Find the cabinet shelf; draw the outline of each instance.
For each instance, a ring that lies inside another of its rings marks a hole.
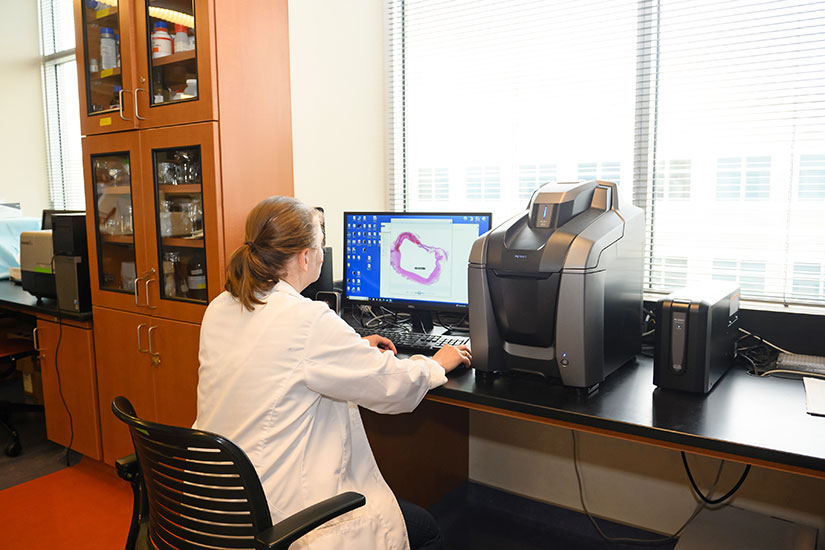
[[[100,235],[102,243],[119,244],[125,244],[130,245],[134,243],[133,235],[116,235],[102,234]]]
[[[104,185],[103,190],[98,194],[103,195],[131,195],[131,187],[127,185]]]
[[[176,237],[165,237],[161,240],[163,247],[173,247],[196,248],[204,249],[204,242],[202,238],[195,239],[191,239]]]
[[[100,72],[89,72],[91,78],[98,78],[103,79],[115,76],[121,75],[121,67],[116,67],[114,68],[101,70]]]
[[[168,194],[200,194],[202,191],[200,184],[194,184],[172,185],[165,184],[157,186],[159,191]]]
[[[183,61],[195,59],[196,50],[188,50],[179,52],[166,56],[152,59],[152,64],[154,67],[158,67]]]

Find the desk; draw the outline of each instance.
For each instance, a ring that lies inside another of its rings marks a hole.
[[[36,341],[42,379],[47,436],[51,440],[97,460],[102,458],[96,370],[91,312],[79,313],[59,311],[55,299],[40,300],[9,281],[0,280],[0,309],[36,318]]]
[[[0,280],[0,309],[15,311],[47,320],[57,321],[58,317],[62,320],[86,322],[91,322],[92,316],[91,311],[78,313],[58,310],[56,299],[46,298],[40,300],[26,291],[19,285],[15,284],[8,280]]]
[[[428,393],[421,414],[416,410],[406,422],[415,425],[414,429],[397,422],[399,433],[414,434],[415,453],[437,454],[448,452],[460,457],[467,447],[465,418],[462,414],[471,409],[708,456],[825,479],[825,419],[806,414],[804,389],[800,380],[752,377],[741,367],[734,366],[708,395],[697,395],[656,388],[652,382],[652,359],[640,357],[636,362],[626,365],[608,377],[594,394],[583,395],[575,389],[531,377],[500,375],[488,382],[477,380],[473,370],[450,373],[447,384]],[[461,468],[450,466],[431,486],[433,492],[427,492],[418,479],[391,466],[399,461],[409,467],[409,459],[397,455],[410,452],[411,442],[394,439],[392,420],[380,420],[367,413],[365,419],[377,459],[391,487],[425,505],[435,502],[455,486],[453,481],[462,475]],[[426,426],[446,419],[454,426],[450,435],[433,435]],[[435,404],[448,405],[455,411],[431,408]],[[388,433],[393,437],[391,442],[381,441]]]

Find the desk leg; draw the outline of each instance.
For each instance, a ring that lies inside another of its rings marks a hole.
[[[411,414],[393,415],[380,415],[361,408],[362,419],[375,457],[383,476],[397,497],[407,500],[428,508],[468,478],[468,443],[469,419],[468,410],[425,400]]]

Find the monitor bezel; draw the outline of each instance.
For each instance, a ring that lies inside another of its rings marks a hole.
[[[469,304],[450,304],[443,302],[433,302],[403,299],[352,299],[347,290],[347,254],[345,253],[347,245],[347,220],[349,215],[406,216],[412,217],[429,216],[487,216],[489,220],[488,232],[493,229],[493,220],[491,212],[452,211],[448,212],[388,211],[344,211],[343,216],[343,258],[342,269],[343,273],[342,286],[343,303],[345,306],[364,305],[384,307],[390,310],[400,312],[409,311],[452,312],[462,314],[467,313]]]

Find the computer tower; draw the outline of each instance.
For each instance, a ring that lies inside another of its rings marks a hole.
[[[54,273],[58,306],[60,310],[78,313],[91,311],[91,298],[89,270],[87,260],[80,256],[62,256],[54,256]]]
[[[656,308],[656,327],[654,361],[654,384],[659,387],[707,394],[731,366],[735,355],[735,347],[738,336],[739,286],[731,282],[714,281],[681,289],[660,300]]]
[[[57,256],[79,256],[84,258],[88,255],[87,246],[85,224],[85,213],[54,213],[51,218],[52,228],[53,254]]]

